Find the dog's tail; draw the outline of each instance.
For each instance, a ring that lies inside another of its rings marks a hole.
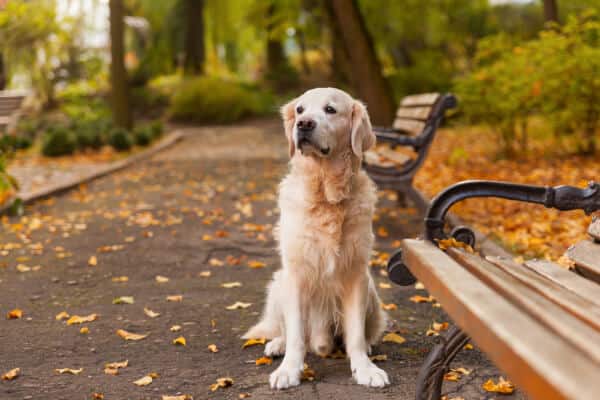
[[[264,319],[258,323],[247,331],[242,337],[242,339],[257,339],[264,338],[269,340],[282,335],[279,325],[276,321],[271,321]]]

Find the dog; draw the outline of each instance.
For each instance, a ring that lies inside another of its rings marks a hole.
[[[282,260],[282,268],[275,273],[267,289],[267,300],[260,322],[248,331],[242,338],[270,338],[265,348],[266,356],[284,356],[280,365],[269,377],[271,389],[286,389],[300,384],[307,348],[322,356],[332,353],[335,338],[343,338],[353,377],[359,385],[382,387],[390,383],[387,374],[369,359],[370,347],[379,340],[388,320],[383,310],[368,266],[374,240],[372,220],[377,197],[375,184],[360,167],[363,153],[374,145],[376,140],[365,105],[345,92],[334,88],[317,88],[309,90],[281,108],[285,133],[289,143],[290,171],[280,184],[278,203],[280,210],[280,219],[275,232]]]

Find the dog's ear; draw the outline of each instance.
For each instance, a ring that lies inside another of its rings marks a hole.
[[[352,119],[351,142],[352,149],[357,157],[362,158],[363,153],[375,145],[376,137],[372,130],[370,119],[365,106],[359,101],[355,100],[352,109]]]
[[[298,99],[296,98],[281,107],[281,114],[283,121],[284,126],[285,134],[287,138],[289,146],[289,152],[290,158],[294,156],[295,150],[295,145],[293,137],[293,130],[295,123],[295,107]]]

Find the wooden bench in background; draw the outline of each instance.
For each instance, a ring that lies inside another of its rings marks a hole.
[[[434,199],[425,220],[425,240],[403,239],[402,249],[391,258],[388,266],[390,279],[401,284],[410,284],[418,278],[438,301],[456,324],[443,335],[425,360],[417,380],[417,400],[438,400],[441,395],[443,379],[454,357],[471,338],[511,380],[532,399],[549,400],[556,399],[591,400],[600,399],[600,220],[593,221],[589,229],[590,238],[573,246],[566,252],[576,267],[571,270],[548,261],[530,261],[520,264],[512,260],[482,256],[472,252],[475,235],[466,227],[457,228],[449,235],[445,232],[444,221],[448,209],[457,202],[470,197],[496,197],[538,203],[561,210],[581,209],[589,214],[600,210],[600,184],[591,183],[586,189],[563,186],[553,188],[485,181],[467,181],[448,188]]]
[[[21,107],[26,96],[25,93],[17,91],[0,91],[0,132],[6,132],[11,128],[15,126],[20,114]]]
[[[405,196],[411,199],[415,205],[423,209],[426,207],[421,196],[413,189],[413,178],[425,160],[432,142],[447,110],[456,106],[457,100],[453,94],[428,93],[408,96],[402,99],[396,114],[396,118],[391,128],[373,127],[378,139],[377,147],[365,153],[364,164],[365,169],[381,189],[391,189],[397,191],[400,199],[404,200]]]

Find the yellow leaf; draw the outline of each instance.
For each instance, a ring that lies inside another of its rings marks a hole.
[[[115,304],[134,304],[134,297],[130,296],[123,296],[113,299],[112,303]]]
[[[455,382],[461,379],[461,374],[453,370],[451,370],[445,374],[443,379],[447,381],[451,381]]]
[[[415,287],[416,290],[424,290],[425,288],[424,284],[420,282],[416,282],[414,287]]]
[[[211,276],[211,271],[201,271],[198,275],[201,277],[207,278]]]
[[[66,374],[79,375],[83,370],[83,368],[75,369],[67,368],[64,368],[60,369],[55,369],[56,372],[60,374]]]
[[[129,332],[122,329],[120,329],[116,331],[117,335],[126,340],[138,341],[143,339],[147,337],[149,334],[138,334]]]
[[[264,338],[260,338],[256,339],[252,338],[253,339],[248,339],[242,346],[242,348],[245,348],[256,345],[263,345],[266,343],[266,339]]]
[[[16,266],[18,272],[27,272],[31,271],[31,267],[27,266],[23,264],[18,264],[17,267]]]
[[[146,386],[152,383],[153,379],[150,375],[147,375],[133,382],[135,385],[140,386]]]
[[[301,379],[304,380],[313,381],[316,375],[314,371],[305,363],[304,366],[304,370],[303,368]]]
[[[183,300],[183,296],[181,295],[170,295],[166,297],[166,300],[170,302],[180,302]]]
[[[164,276],[158,275],[155,278],[156,282],[159,283],[165,283],[169,282],[169,278]]]
[[[55,319],[60,321],[61,320],[68,319],[70,315],[65,311],[63,311],[61,312],[55,316]]]
[[[474,253],[474,249],[469,245],[463,242],[461,242],[452,237],[447,239],[438,240],[438,247],[442,250],[446,250],[449,248],[461,248],[465,250],[470,253]]]
[[[393,303],[385,304],[386,303],[381,303],[381,308],[388,311],[393,310],[397,310],[397,305]]]
[[[209,241],[213,239],[211,235],[207,234],[205,234],[202,236],[202,240],[205,241]]]
[[[243,285],[239,282],[226,282],[228,283],[223,283],[222,282],[221,287],[226,288],[235,288],[240,287]]]
[[[152,311],[152,310],[148,308],[144,308],[144,314],[151,318],[155,318],[161,315],[160,314],[160,313]]]
[[[98,262],[97,257],[95,256],[91,256],[88,261],[88,265],[92,266],[96,266]]]
[[[88,334],[89,332],[89,328],[87,327],[83,327],[80,329],[80,333],[83,334]]]
[[[173,344],[176,345],[186,346],[186,339],[182,336],[179,337],[173,340]]]
[[[506,380],[502,377],[499,377],[497,385],[491,378],[482,385],[483,389],[488,392],[493,392],[505,394],[509,394],[513,393],[514,389],[514,385],[510,381]]]
[[[67,325],[80,324],[94,321],[97,319],[98,315],[94,313],[87,316],[83,316],[74,315],[70,317],[67,321]]]
[[[239,301],[225,308],[228,310],[234,310],[241,309],[245,309],[251,306],[252,304],[253,303],[249,303],[239,302]]]
[[[192,395],[186,394],[182,395],[171,396],[167,395],[162,395],[162,400],[193,400],[193,399]]]
[[[96,392],[95,391],[92,395],[92,399],[95,400],[104,400],[104,394]]]
[[[271,365],[272,363],[272,358],[264,356],[255,360],[255,364],[258,366],[265,365]]]
[[[238,396],[239,399],[243,399],[250,398],[251,396],[251,394],[246,392],[244,393],[240,393]]]
[[[463,348],[463,349],[468,350],[472,350],[474,348],[472,344],[471,343],[467,343]]]
[[[2,380],[12,380],[19,376],[21,371],[20,368],[15,368],[11,370],[2,375]]]
[[[118,375],[118,371],[120,368],[124,368],[128,366],[128,360],[124,360],[126,361],[118,362],[106,363],[105,366],[104,373],[110,375]]]
[[[177,332],[181,330],[183,328],[179,325],[174,325],[170,327],[170,331],[173,332]]]
[[[380,226],[377,230],[377,232],[378,236],[383,237],[388,237],[389,235],[388,231],[387,230],[384,226]]]
[[[20,309],[13,309],[7,313],[7,319],[21,319],[23,315],[23,311]]]
[[[392,285],[388,283],[380,282],[379,285],[380,288],[383,289],[391,289],[392,287]]]
[[[209,345],[208,346],[208,350],[213,353],[217,353],[219,350],[215,344],[211,344]]]
[[[413,302],[418,303],[432,302],[436,299],[432,296],[430,296],[426,297],[418,295],[415,295],[409,298],[409,300]]]
[[[209,261],[209,265],[217,267],[225,265],[224,264],[224,262],[220,260],[215,258],[211,258]]]
[[[232,378],[228,377],[223,377],[225,378],[218,378],[216,382],[210,386],[210,390],[214,392],[220,388],[227,388],[232,386],[234,382]]]
[[[128,282],[129,278],[126,276],[118,276],[116,277],[112,277],[112,282],[119,283]]]
[[[249,267],[252,268],[256,269],[257,268],[262,268],[266,266],[266,264],[262,262],[258,261],[249,261],[248,264]]]
[[[382,361],[386,361],[387,359],[387,355],[385,354],[381,354],[377,355],[374,355],[369,357],[372,361],[376,362],[377,361],[381,362]]]
[[[393,332],[386,334],[382,339],[383,342],[395,342],[393,343],[401,344],[405,342],[407,340],[406,339],[399,335]]]

